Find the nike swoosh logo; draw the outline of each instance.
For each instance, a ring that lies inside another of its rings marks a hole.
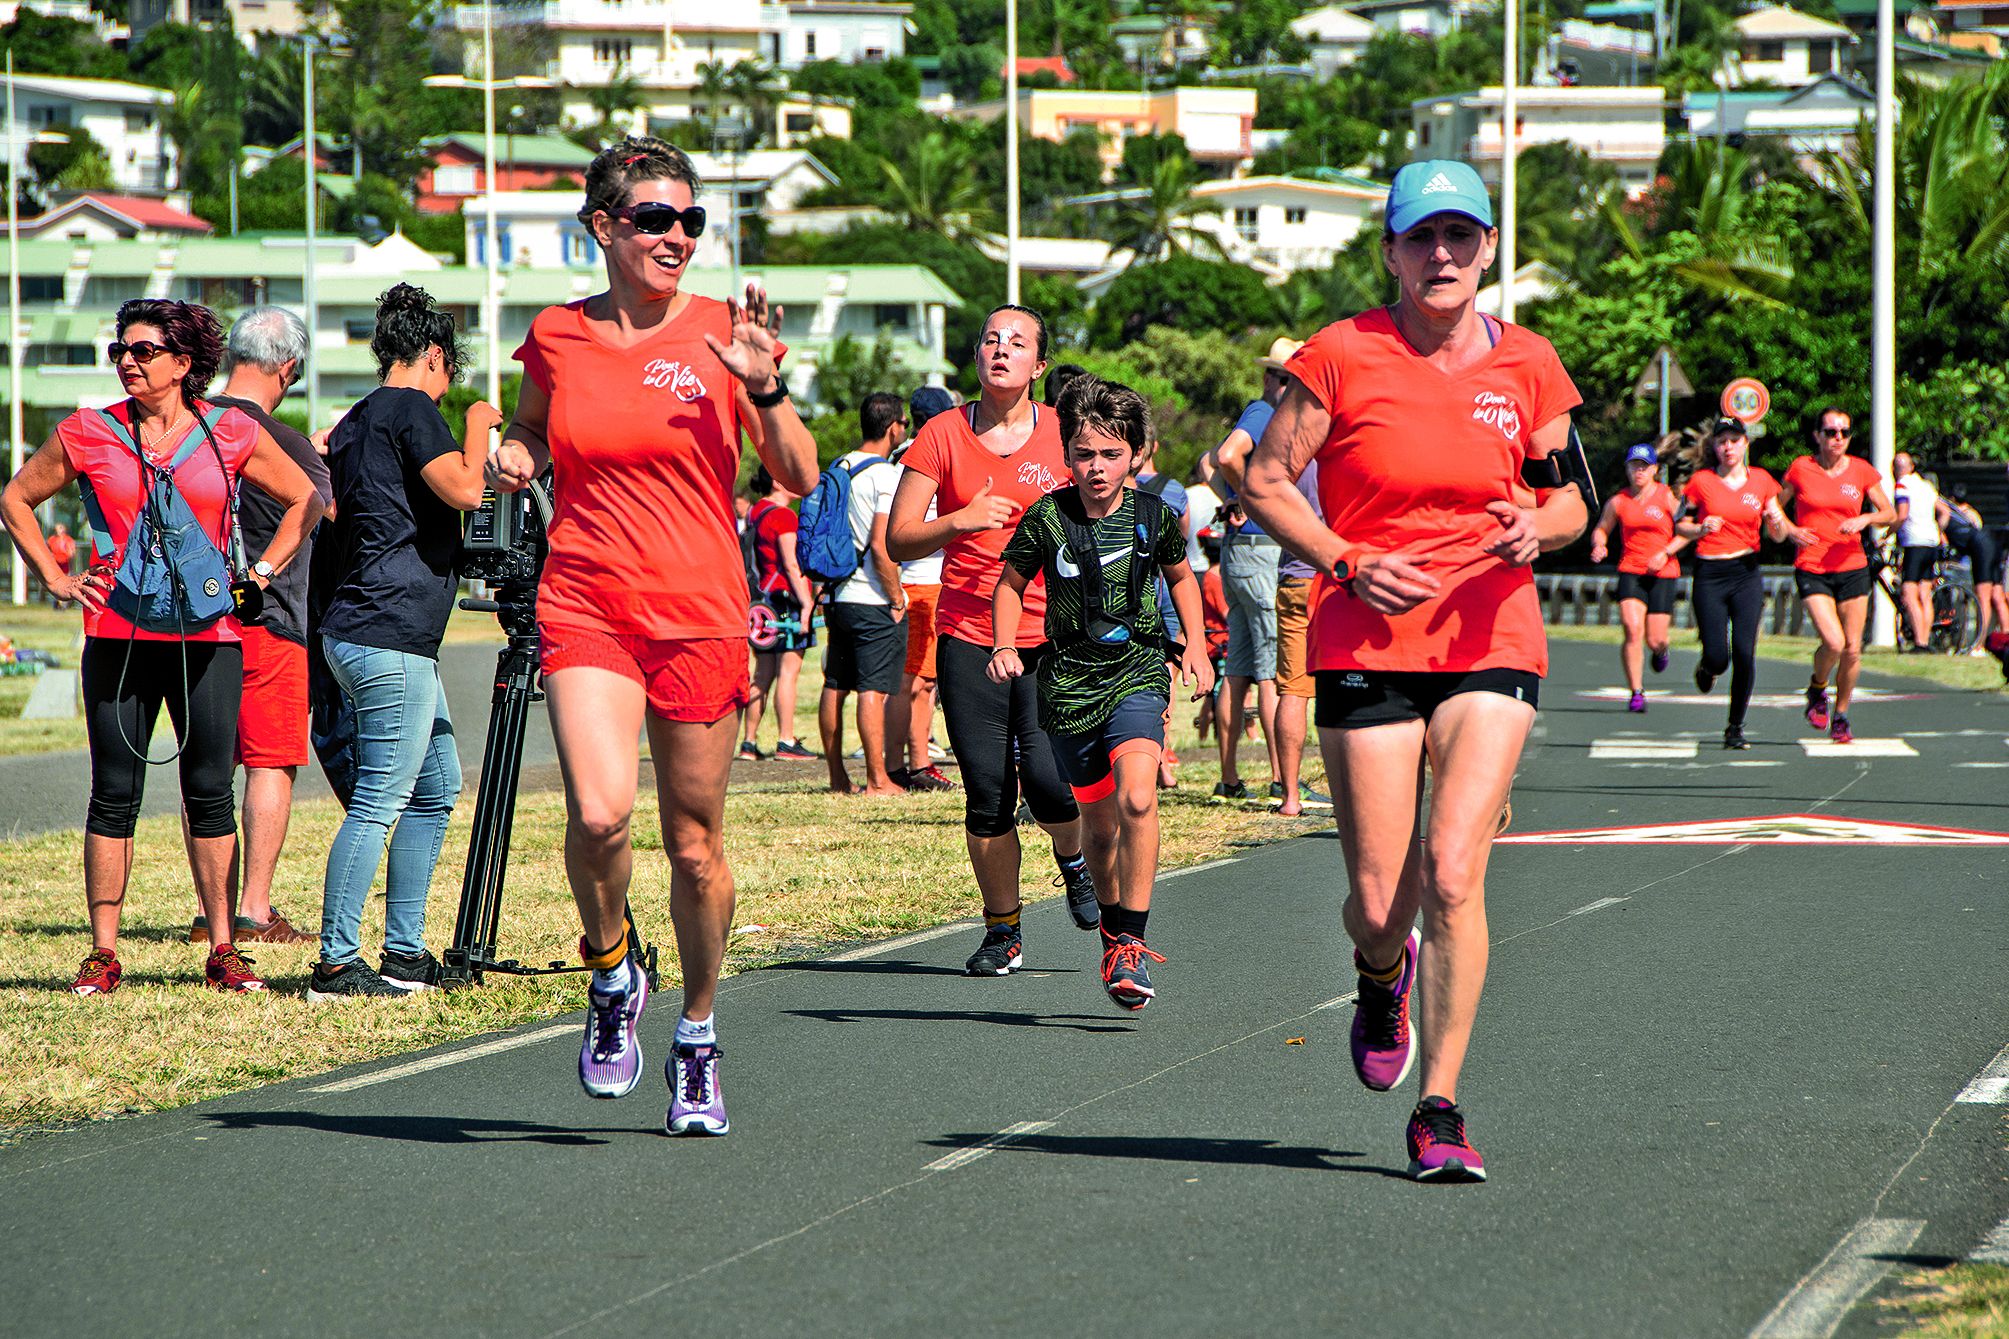
[[[1075,579],[1081,575],[1081,570],[1073,558],[1067,547],[1063,545],[1056,554],[1055,563],[1057,573],[1064,578]],[[1101,556],[1101,565],[1106,567],[1125,556],[1126,551],[1120,551]]]

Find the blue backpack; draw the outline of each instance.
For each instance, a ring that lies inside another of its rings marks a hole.
[[[888,463],[883,457],[869,456],[847,468],[837,461],[823,471],[814,490],[800,503],[797,557],[800,568],[812,580],[830,587],[845,581],[858,572],[862,557],[853,537],[848,513],[854,480],[867,468]]]
[[[149,632],[184,634],[202,631],[233,610],[232,575],[225,551],[230,543],[229,530],[212,540],[174,483],[175,472],[207,442],[225,478],[229,494],[225,513],[227,522],[235,516],[237,491],[213,434],[212,425],[226,410],[213,406],[196,420],[200,435],[192,433],[165,467],[154,465],[119,420],[105,409],[96,411],[140,463],[143,485],[141,504],[116,572],[106,606],[136,627]],[[79,478],[80,489],[96,553],[102,561],[114,557],[114,550],[105,515],[87,479]]]

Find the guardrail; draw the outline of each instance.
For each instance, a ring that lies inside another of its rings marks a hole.
[[[1593,626],[1619,626],[1617,575],[1609,572],[1588,573],[1537,573],[1534,581],[1543,606],[1545,622],[1558,625]],[[1807,635],[1808,623],[1790,568],[1766,568],[1761,570],[1764,584],[1764,631],[1774,635]],[[1694,627],[1693,610],[1689,597],[1689,577],[1681,578],[1673,617],[1675,627]]]

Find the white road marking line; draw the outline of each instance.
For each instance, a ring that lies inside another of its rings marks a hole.
[[[1312,1012],[1327,1010],[1357,1001],[1357,991],[1340,995],[1314,1006]]]
[[[1235,863],[1240,857],[1229,857],[1183,867],[1162,873],[1157,876],[1157,881],[1161,883],[1166,880],[1204,871],[1220,868]]]
[[[1630,760],[1691,759],[1697,756],[1698,742],[1692,739],[1600,738],[1592,742],[1589,752],[1590,760]]]
[[[907,935],[865,945],[821,959],[826,962],[847,962],[858,961],[906,948],[973,928],[977,923],[967,919]]]
[[[2009,768],[2009,762],[1991,761],[1968,761],[1953,764],[1953,766],[1961,768],[1994,769]]]
[[[1904,738],[1868,738],[1858,737],[1850,743],[1839,743],[1825,739],[1803,739],[1799,741],[1806,756],[1814,758],[1891,757],[1918,757],[1917,751]]]
[[[1009,1144],[1052,1127],[1054,1121],[1025,1121],[1011,1126],[975,1145],[962,1149],[931,1162],[923,1168],[924,1173],[953,1170],[970,1164]]]
[[[1751,1333],[1751,1339],[1830,1339],[1852,1307],[1895,1267],[1896,1261],[1888,1257],[1907,1250],[1924,1230],[1924,1220],[1867,1218],[1859,1224],[1799,1283]]]
[[[1673,761],[1651,762],[1615,762],[1613,766],[1624,768],[1659,768],[1665,770],[1705,770],[1718,767],[1766,768],[1785,766],[1784,762],[1776,760],[1735,760],[1719,762],[1687,762]]]
[[[578,1023],[565,1023],[482,1043],[462,1049],[428,1057],[364,1075],[306,1089],[311,1094],[330,1094],[345,1093],[516,1049],[562,1035],[580,1036]]]
[[[1571,916],[1579,916],[1592,913],[1605,908],[1623,903],[1629,899],[1625,897],[1608,896],[1576,909],[1567,914]]]
[[[2009,1102],[2009,1047],[2005,1047],[1956,1097],[1955,1102],[1966,1104],[2001,1105]]]
[[[1975,1262],[2009,1265],[2009,1217],[1994,1227],[1970,1255],[1969,1259]]]

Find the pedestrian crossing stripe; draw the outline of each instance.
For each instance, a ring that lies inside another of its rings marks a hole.
[[[1649,703],[1672,705],[1722,705],[1725,697],[1721,692],[1707,695],[1694,692],[1649,689],[1644,693]],[[1853,695],[1853,706],[1891,702],[1927,700],[1936,695],[1928,693],[1905,693],[1859,687]],[[1800,711],[1806,707],[1806,701],[1804,693],[1754,693],[1750,706]],[[1580,691],[1575,695],[1585,700],[1623,702],[1630,698],[1629,689],[1606,687]]]
[[[1787,814],[1724,820],[1510,834],[1496,839],[1495,845],[1530,844],[1822,845],[1827,844],[1885,846],[1930,845],[1957,846],[2009,846],[2009,834],[1922,824],[1912,824],[1805,814]]]
[[[1799,741],[1807,757],[1814,758],[1905,757],[1918,757],[1918,751],[1903,738],[1876,738],[1858,737],[1846,743],[1825,739],[1808,738]]]
[[[1593,740],[1588,756],[1592,761],[1643,760],[1684,760],[1696,758],[1698,751],[1698,742],[1692,739],[1606,738]]]

